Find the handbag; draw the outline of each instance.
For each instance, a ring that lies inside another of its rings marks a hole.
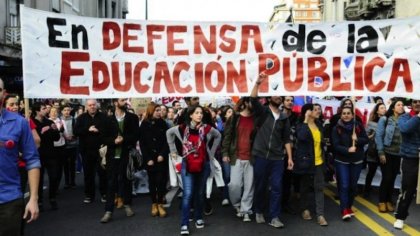
[[[106,164],[106,160],[107,146],[103,144],[102,144],[98,151],[99,151],[99,155],[101,158],[101,163],[100,163],[103,169],[104,167],[105,169]]]
[[[141,170],[141,169],[143,162],[143,157],[139,151],[134,147],[130,147],[129,150],[128,158],[127,171],[127,179],[129,180],[133,180],[134,178],[134,173],[137,171]]]

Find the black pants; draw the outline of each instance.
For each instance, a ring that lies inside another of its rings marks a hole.
[[[107,184],[107,191],[106,195],[107,201],[105,205],[105,211],[113,212],[114,208],[115,195],[118,191],[120,186],[122,190],[123,205],[131,205],[132,201],[132,181],[127,179],[127,170],[128,158],[120,158],[116,159],[107,160],[106,170]]]
[[[379,202],[383,203],[386,202],[393,202],[392,199],[392,195],[394,191],[394,185],[396,177],[398,174],[400,167],[401,158],[399,156],[388,154],[386,152],[386,163],[380,165],[382,174],[382,178],[379,190]]]
[[[48,186],[49,194],[49,200],[56,200],[56,195],[58,190],[59,184],[59,175],[62,173],[61,162],[58,156],[49,155],[43,158],[42,157],[41,155],[41,166],[40,177],[38,193],[39,195],[39,199],[38,201],[41,205],[43,201],[43,190],[44,176],[44,172],[47,171],[49,183],[49,188]]]
[[[73,148],[68,148],[64,149],[63,155],[64,161],[63,165],[64,169],[64,173],[65,185],[69,186],[74,186],[75,184],[76,163],[77,150],[76,146]]]
[[[23,199],[18,199],[2,204],[0,204],[0,236],[17,236],[21,235],[21,225],[24,208],[24,204]]]
[[[401,171],[402,169],[402,180],[401,191],[397,201],[396,218],[397,219],[405,220],[408,215],[408,209],[416,193],[417,183],[418,182],[419,160],[418,158],[402,158]]]
[[[368,172],[366,176],[365,183],[365,190],[364,188],[365,193],[369,193],[371,189],[372,182],[377,170],[377,168],[379,165],[379,163],[377,162],[369,162],[368,160],[367,164],[368,168]]]
[[[93,200],[95,197],[95,177],[97,172],[99,178],[99,190],[101,195],[106,195],[106,186],[107,186],[105,170],[100,166],[100,159],[99,154],[97,149],[88,149],[81,152],[83,164],[83,168],[85,187],[85,197],[91,198]]]
[[[156,203],[163,204],[163,200],[165,196],[166,192],[166,186],[168,179],[166,171],[166,169],[163,169],[159,170],[147,170],[148,176],[149,190],[152,202],[152,203]]]

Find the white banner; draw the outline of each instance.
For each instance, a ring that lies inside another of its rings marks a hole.
[[[264,71],[270,77],[260,85],[260,95],[313,95],[322,97],[326,95],[349,96],[384,95],[420,98],[420,17],[388,20],[314,24],[282,24],[217,22],[168,22],[91,18],[40,11],[21,6],[24,88],[25,98],[99,98],[185,96],[245,96],[250,94],[257,75]]]

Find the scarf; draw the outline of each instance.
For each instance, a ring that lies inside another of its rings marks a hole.
[[[195,127],[195,129],[198,129],[199,137],[198,142],[194,143],[193,142],[189,140],[190,136],[190,131],[191,127],[193,130],[195,125],[196,124],[192,123],[191,126],[186,126],[185,131],[184,129],[183,146],[183,156],[185,157],[189,154],[195,152],[193,153],[197,153],[203,142],[205,138],[205,129],[206,125],[200,125],[200,124]]]
[[[352,131],[353,129],[354,124],[354,120],[352,118],[352,120],[348,122],[344,122],[344,121],[340,119],[338,122],[338,126],[339,125],[344,128],[344,129],[348,131]]]

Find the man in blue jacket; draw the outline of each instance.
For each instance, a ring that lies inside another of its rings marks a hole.
[[[419,170],[419,160],[420,138],[420,99],[414,100],[411,101],[411,111],[400,116],[398,123],[402,137],[402,142],[400,148],[400,154],[402,158],[401,168],[402,174],[402,180],[400,194],[398,198],[397,204],[396,215],[395,213],[396,220],[394,224],[394,228],[399,229],[403,229],[404,221],[408,215],[408,209],[416,192]]]
[[[37,150],[28,122],[17,113],[10,112],[5,109],[1,109],[3,106],[2,102],[5,92],[3,79],[0,79],[0,184],[0,235],[20,235],[21,231],[22,214],[24,219],[29,217],[28,223],[38,218],[39,211],[38,206],[38,184],[41,166]],[[23,159],[26,163],[26,168],[28,171],[28,177],[30,189],[30,198],[25,209],[21,188],[21,182],[18,167],[18,160],[19,152],[23,154]]]

